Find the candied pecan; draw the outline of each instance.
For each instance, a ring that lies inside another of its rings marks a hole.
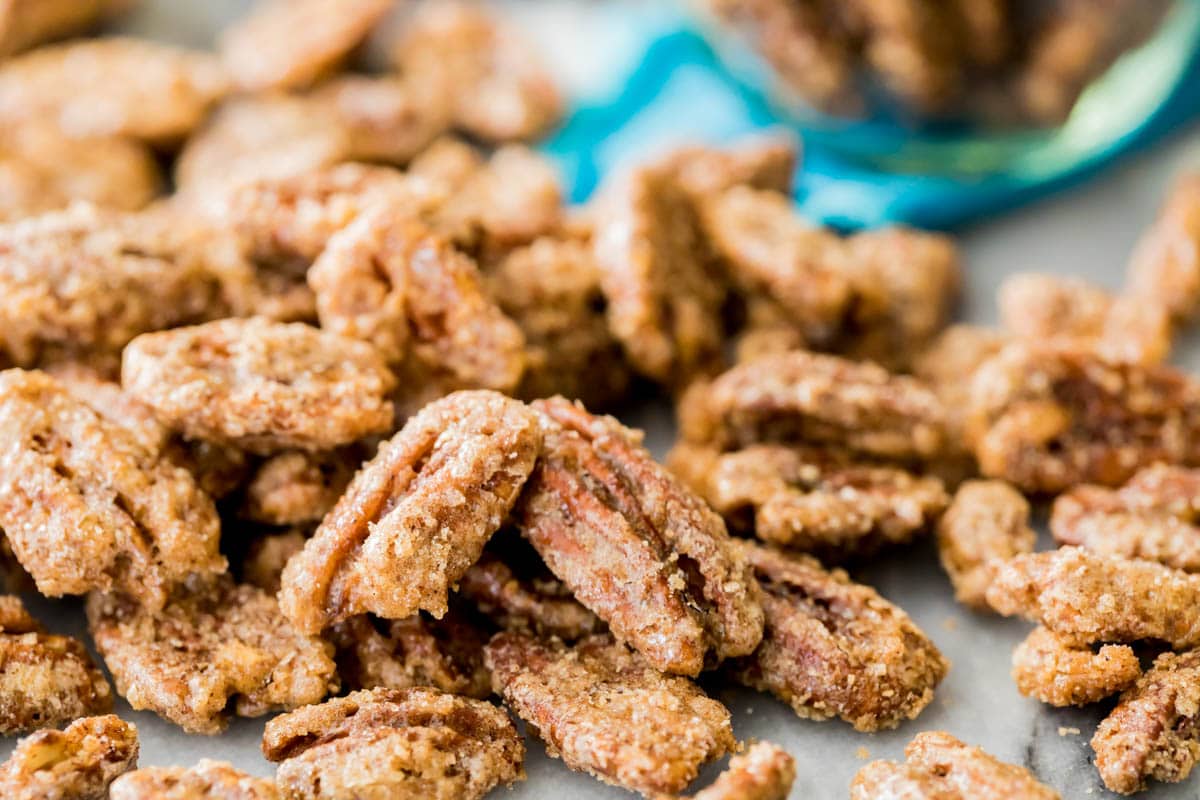
[[[47,41],[84,32],[99,22],[124,10],[132,4],[130,0],[13,0],[5,5],[0,17],[0,57],[5,57]]]
[[[378,353],[370,345],[299,323],[277,323],[257,318],[219,320],[202,325],[139,336],[123,352],[122,379],[125,390],[154,408],[158,417],[187,436],[229,444],[255,452],[269,453],[289,448],[317,450],[349,443],[364,436],[389,430],[392,424],[392,405],[385,399],[395,380]]]
[[[495,786],[523,779],[524,744],[505,712],[491,704],[426,689],[418,688],[363,691],[276,717],[267,724],[262,743],[264,756],[279,763],[276,782],[288,797],[300,800],[479,800]]]
[[[447,608],[447,591],[478,557],[489,537],[499,528],[534,465],[543,438],[535,414],[518,402],[489,391],[462,391],[426,406],[361,469],[335,508],[327,516],[301,554],[292,559],[284,573],[281,600],[286,614],[300,631],[316,633],[333,622],[369,611],[387,619],[404,619],[423,609],[440,617]]]
[[[947,447],[960,448],[972,377],[981,365],[1002,349],[1007,342],[1007,338],[997,331],[967,324],[956,324],[947,328],[914,357],[913,373],[930,386],[942,401],[947,417]]]
[[[455,124],[476,137],[495,142],[516,139],[532,139],[552,127],[562,115],[563,102],[550,74],[544,69],[532,47],[517,33],[474,4],[438,1],[421,3],[410,19],[391,57],[401,71],[412,79],[430,83],[451,99]]]
[[[723,449],[768,441],[842,447],[865,455],[896,459],[931,458],[941,450],[944,440],[945,412],[937,397],[923,384],[910,377],[893,375],[876,365],[802,351],[765,356],[734,367],[705,385],[698,385],[680,402],[680,427],[686,441],[709,442]]]
[[[836,451],[775,445],[753,445],[731,453],[717,454],[708,448],[684,443],[674,448],[667,461],[680,475],[692,474],[691,486],[734,527],[751,515],[746,525],[759,539],[835,559],[868,555],[887,545],[906,543],[928,527],[950,500],[937,478],[919,477],[899,468],[855,462]]]
[[[561,397],[533,402],[545,431],[544,448],[515,513],[517,525],[555,575],[573,592],[578,600],[608,624],[617,638],[635,647],[656,669],[686,675],[697,675],[707,662],[750,653],[761,638],[762,612],[749,568],[729,537],[721,519],[653,459],[640,443],[640,436],[610,417],[596,417]]]
[[[891,800],[895,798],[923,798],[927,800],[966,800],[970,798],[1007,798],[1027,800],[1060,800],[1059,793],[1039,782],[1027,769],[1000,761],[978,747],[972,747],[943,731],[930,731],[917,734],[905,749],[906,762],[874,761],[862,768],[855,777],[850,790],[850,800]]]
[[[507,632],[496,635],[485,649],[485,660],[491,672],[493,688],[534,733],[546,741],[549,754],[561,757],[568,767],[589,773],[606,782],[647,795],[679,792],[691,782],[704,764],[735,748],[729,712],[686,678],[661,674],[642,657],[606,635],[590,637],[570,648],[555,640],[539,640],[525,633]]]
[[[166,458],[190,472],[201,490],[215,499],[222,499],[241,486],[250,473],[252,465],[245,451],[222,444],[200,440],[187,440],[175,435],[168,441],[164,453]]]
[[[608,300],[607,314],[611,330],[624,347],[632,365],[643,374],[660,382],[681,383],[719,358],[723,325],[720,312],[727,291],[703,232],[695,204],[671,171],[645,167],[632,171],[606,190],[596,209],[595,227],[592,238],[594,258],[601,269],[601,286]]]
[[[1022,553],[1033,552],[1037,534],[1029,527],[1030,505],[1022,495],[1003,481],[970,480],[961,485],[937,526],[937,543],[941,562],[955,590],[955,600],[978,610],[988,609],[985,594],[991,582],[996,563]]]
[[[815,719],[841,718],[863,732],[896,727],[902,720],[915,718],[932,700],[934,688],[950,668],[947,660],[906,614],[867,586],[853,583],[843,570],[826,571],[814,558],[740,541],[762,587],[766,624],[762,643],[752,655],[731,662],[729,672],[740,683],[772,694],[791,705],[799,716]]]
[[[1148,779],[1170,782],[1184,781],[1200,758],[1200,649],[1178,654],[1168,653],[1159,656],[1154,663],[1121,698],[1107,718],[1101,722],[1091,742],[1095,755],[1095,764],[1105,784],[1111,791],[1129,795],[1146,788]]]
[[[219,520],[211,500],[200,491],[189,473],[142,446],[128,430],[102,418],[44,373],[10,370],[0,373],[0,523],[22,565],[31,573],[42,593],[51,596],[117,588],[152,606],[162,604],[171,585],[194,573],[216,573],[225,570],[225,559],[218,554]]]
[[[349,689],[432,687],[448,693],[486,699],[491,693],[489,676],[483,664],[483,648],[487,637],[466,616],[453,608],[439,621],[419,614],[402,620],[384,621],[363,616],[353,617],[331,626],[329,637],[338,649],[339,674]]]
[[[74,361],[51,365],[45,370],[76,400],[88,406],[103,419],[126,429],[144,449],[153,452],[161,452],[167,447],[170,434],[167,428],[160,423],[154,413],[153,409],[122,390],[119,382],[109,380],[101,373],[80,362]]]
[[[51,729],[41,730],[19,741],[9,759],[0,766],[0,791],[7,800],[109,800],[108,788],[112,781],[136,765],[139,749],[136,727],[113,715],[79,718],[62,731]]]
[[[336,68],[346,55],[358,45],[393,4],[388,0],[344,0],[332,6],[323,0],[264,0],[220,35],[221,60],[240,89],[251,91],[305,87]]]
[[[904,102],[922,112],[934,113],[951,108],[962,96],[964,74],[952,25],[947,17],[950,12],[944,4],[924,2],[920,0],[861,0],[855,3],[863,36],[863,55],[885,85]]]
[[[772,299],[765,296],[752,296],[745,300],[745,324],[735,337],[734,356],[735,363],[748,362],[767,355],[797,350],[808,349],[805,337],[783,308]]]
[[[1054,706],[1088,705],[1122,691],[1132,685],[1141,674],[1140,663],[1132,648],[1126,645],[1103,645],[1096,650],[1061,637],[1043,627],[1038,627],[1013,651],[1013,677],[1020,692]]]
[[[235,768],[228,763],[202,759],[191,768],[173,767],[151,767],[134,770],[115,781],[110,789],[110,800],[283,800],[273,780],[254,777]]]
[[[726,147],[715,147],[700,145],[686,145],[672,149],[655,163],[662,168],[675,173],[679,181],[686,190],[699,197],[721,193],[738,185],[790,195],[792,191],[792,180],[797,167],[799,143],[788,135],[773,134],[765,136],[748,136]]]
[[[1200,572],[1200,474],[1200,470],[1161,464],[1157,464],[1138,471],[1124,486],[1116,490],[1090,485],[1079,485],[1055,499],[1049,526],[1056,540],[1062,544],[1081,546],[1100,553],[1157,561],[1171,567],[1191,572]]]
[[[346,138],[346,158],[403,165],[418,155],[449,127],[451,110],[449,99],[434,86],[420,81],[391,75],[375,76],[346,74],[322,83],[309,97],[315,106],[323,109],[330,119],[344,131]]]
[[[227,725],[226,709],[232,704],[239,716],[260,716],[272,710],[317,702],[337,686],[331,646],[321,640],[298,634],[282,615],[276,600],[255,586],[236,584],[226,575],[204,582],[196,581],[176,591],[163,610],[151,611],[121,596],[92,593],[87,602],[88,623],[97,648],[113,676],[119,693],[136,709],[148,709],[194,733],[216,734]]]
[[[228,90],[228,81],[217,59],[208,53],[183,49],[148,40],[123,37],[105,37],[44,47],[5,62],[0,68],[0,122],[5,126],[36,118],[55,119],[66,134],[74,136],[122,135],[157,143],[168,143],[181,138],[198,124],[212,103]]]
[[[302,550],[308,538],[304,529],[293,528],[282,532],[260,536],[251,542],[242,563],[242,579],[247,583],[263,590],[272,596],[277,595],[281,587],[281,578],[284,567],[291,557]]]
[[[1088,351],[1070,347],[1012,344],[981,366],[972,381],[965,429],[984,476],[1003,478],[1027,492],[1056,492],[1085,481],[1116,486],[1139,469],[1156,461],[1200,464],[1200,385],[1180,372],[1164,366],[1109,363]]]
[[[82,716],[110,712],[113,702],[112,693],[107,681],[81,642],[73,638],[45,633],[41,625],[29,615],[18,597],[0,595],[0,733],[12,734],[70,721]]]
[[[246,488],[241,514],[244,518],[265,524],[283,526],[319,522],[336,503],[364,459],[364,450],[356,445],[338,450],[319,452],[288,451],[271,457],[259,465]]]
[[[1200,304],[1200,171],[1181,175],[1177,179],[1156,220],[1143,235],[1135,249],[1129,267],[1129,279],[1132,293],[1153,303],[1166,306],[1173,317],[1183,320],[1192,318]]]
[[[1039,622],[1052,631],[1077,643],[1106,642],[1134,642],[1145,639],[1162,640],[1179,649],[1200,644],[1200,578],[1156,563],[1093,553],[1074,547],[1064,547],[1055,551],[1021,555],[998,564],[986,595],[987,602],[1002,615],[1017,615]]]
[[[517,385],[523,366],[524,339],[519,328],[489,299],[476,265],[421,222],[403,216],[390,204],[381,204],[367,210],[330,239],[327,247],[308,273],[309,284],[315,292],[322,326],[340,334],[372,342],[392,363],[409,357],[449,375],[459,386],[510,390]]]
[[[508,255],[485,275],[490,294],[502,311],[519,325],[526,339],[526,368],[515,394],[528,399],[560,395],[580,400],[590,407],[607,407],[622,399],[632,377],[620,346],[607,327],[605,316],[606,303],[600,287],[600,271],[585,244],[575,240],[544,237]]]
[[[690,796],[690,800],[786,800],[790,792],[795,779],[795,761],[787,752],[769,742],[757,742],[749,747],[745,753],[733,757],[728,766],[711,785]]]

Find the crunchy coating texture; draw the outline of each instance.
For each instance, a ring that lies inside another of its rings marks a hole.
[[[1184,320],[1193,318],[1200,304],[1200,172],[1192,172],[1177,178],[1155,222],[1143,235],[1135,249],[1128,268],[1128,276],[1133,294],[1166,306],[1174,318]]]
[[[319,522],[341,497],[365,455],[361,448],[353,447],[321,452],[289,451],[272,456],[258,466],[245,488],[245,494],[240,514],[247,519],[269,525],[286,526]]]
[[[305,87],[334,68],[367,34],[392,6],[390,0],[353,0],[332,6],[322,0],[262,0],[249,13],[222,32],[220,39],[221,58],[228,72],[241,89],[248,91]]]
[[[299,800],[479,800],[494,787],[523,779],[524,743],[504,711],[488,703],[424,688],[362,691],[274,718],[267,724],[262,743],[264,756],[279,763],[276,781],[287,796]]]
[[[945,412],[938,398],[924,385],[913,378],[891,374],[875,365],[804,351],[768,355],[734,367],[707,384],[700,384],[686,394],[679,406],[680,430],[686,441],[711,443],[722,449],[765,442],[799,443],[840,447],[869,456],[900,460],[928,458],[938,454],[944,443]]]
[[[1059,793],[1039,782],[1027,769],[1000,761],[978,747],[971,747],[942,730],[919,733],[905,749],[905,763],[874,761],[862,768],[851,783],[850,800],[890,800],[894,798],[908,798],[930,800],[968,800],[972,798],[1021,798],[1025,800],[1060,800]]]
[[[221,573],[227,564],[218,551],[219,520],[211,500],[199,490],[191,474],[144,446],[129,430],[102,418],[46,373],[9,370],[0,373],[0,523],[19,561],[48,597],[120,588],[150,606],[161,606],[171,586],[192,574]]]
[[[721,773],[713,783],[690,797],[690,800],[786,800],[791,791],[796,772],[794,759],[783,749],[769,742],[756,742],[744,752],[731,758],[727,769]]]
[[[815,559],[744,542],[740,545],[752,564],[763,591],[763,604],[767,620],[762,643],[752,655],[730,663],[729,672],[739,683],[771,693],[791,706],[799,716],[818,720],[838,716],[863,732],[897,727],[903,720],[915,718],[933,699],[933,690],[949,670],[949,663],[909,617],[866,585],[856,584],[841,570],[826,571]]]
[[[543,440],[537,418],[523,403],[483,390],[457,392],[425,407],[361,469],[335,508],[326,517],[301,554],[292,559],[284,573],[281,600],[285,613],[300,631],[316,634],[331,623],[368,611],[388,619],[404,619],[423,609],[439,617],[447,610],[447,592],[478,557],[488,539],[499,528],[530,473]]]
[[[1200,528],[1197,523],[1200,512],[1200,470],[1157,463],[1140,471],[1119,489],[1111,490],[1101,486],[1081,485],[1059,496],[1052,507],[1050,530],[1060,544],[1080,546],[1101,553],[1157,561],[1171,567],[1191,572],[1200,572]]]
[[[1082,706],[1097,702],[1130,687],[1141,674],[1140,663],[1132,648],[1126,645],[1104,645],[1095,651],[1089,646],[1082,646],[1062,638],[1045,628],[1038,626],[1014,649],[1012,675],[1020,692],[1054,706]]]
[[[979,367],[1004,347],[1009,339],[996,330],[965,324],[956,324],[948,327],[914,357],[912,366],[914,375],[930,386],[942,402],[946,415],[946,448],[952,456],[974,459],[969,453],[964,433],[972,379]]]
[[[60,724],[91,714],[102,714],[112,710],[113,696],[107,681],[81,642],[73,638],[46,633],[40,624],[29,615],[18,597],[11,595],[0,595],[0,733],[7,735]]]
[[[391,58],[402,73],[436,86],[452,101],[454,125],[477,137],[492,142],[535,138],[556,124],[563,112],[563,102],[553,80],[539,60],[535,51],[519,34],[472,3],[444,2],[423,2],[408,21],[402,38],[396,44]]]
[[[110,800],[283,800],[273,780],[254,777],[222,762],[202,758],[195,766],[189,768],[177,767],[151,767],[138,769],[120,777],[110,788]]]
[[[9,0],[0,11],[0,57],[6,57],[44,42],[84,32],[107,17],[117,14],[131,5],[131,0]]]
[[[299,323],[278,323],[258,317],[219,320],[201,325],[139,336],[123,352],[122,381],[125,390],[155,409],[157,416],[186,436],[229,444],[261,454],[292,448],[318,450],[331,448],[391,429],[393,410],[386,397],[396,382],[380,356],[371,346]]]
[[[704,145],[685,145],[672,149],[656,162],[660,167],[673,172],[686,190],[698,197],[722,193],[736,186],[743,186],[788,195],[792,194],[792,182],[799,158],[799,142],[788,135],[773,133],[766,135],[752,135],[738,140],[726,147],[715,147]]]
[[[595,416],[561,397],[533,402],[545,431],[544,448],[515,513],[516,524],[554,574],[575,594],[576,599],[608,624],[617,639],[633,646],[655,668],[682,675],[697,675],[707,662],[750,653],[761,638],[762,620],[759,593],[743,556],[735,547],[720,518],[653,459],[640,443],[640,436],[612,418]]]
[[[572,769],[587,772],[608,783],[649,796],[682,791],[697,775],[702,765],[735,748],[729,712],[686,678],[661,674],[636,653],[606,636],[589,637],[572,647],[520,633],[500,633],[487,645],[485,656],[494,689],[537,736],[546,742],[548,754],[559,757]]]
[[[524,339],[519,328],[490,300],[476,265],[423,223],[404,216],[395,206],[381,204],[367,210],[334,235],[307,275],[316,296],[321,326],[342,335],[371,342],[391,363],[410,358],[448,375],[454,383],[464,388],[487,388],[508,392],[516,386],[524,366]]]
[[[245,582],[261,589],[271,596],[277,595],[281,587],[281,578],[284,567],[290,558],[303,549],[308,538],[307,533],[304,529],[292,528],[279,533],[268,534],[260,536],[250,543],[242,563],[241,579]]]
[[[1133,687],[1123,694],[1116,707],[1099,725],[1091,743],[1095,756],[1095,763],[1103,781],[1110,790],[1123,794],[1132,794],[1146,788],[1150,779],[1168,782],[1184,781],[1200,758],[1200,651],[1192,650],[1181,654],[1167,653],[1159,656]]]
[[[594,213],[593,254],[601,270],[601,286],[608,300],[607,311],[610,329],[624,347],[631,364],[641,373],[659,382],[680,384],[719,358],[723,328],[720,310],[727,291],[705,237],[692,198],[671,171],[645,167],[633,170],[605,190]]]
[[[51,729],[41,730],[19,741],[9,759],[0,766],[0,791],[7,800],[109,800],[108,787],[117,777],[136,766],[139,750],[137,728],[113,715],[79,718],[62,731]]]
[[[0,68],[0,122],[7,126],[27,119],[53,118],[69,136],[122,135],[155,143],[168,143],[182,138],[199,123],[212,103],[228,91],[228,81],[216,57],[200,51],[191,51],[148,40],[108,36],[44,47],[5,62]]]
[[[1146,639],[1159,639],[1178,649],[1200,645],[1200,578],[1151,562],[1093,553],[1074,547],[1064,547],[1055,551],[1020,555],[999,564],[986,596],[988,603],[1002,615],[1017,615],[1040,623],[1052,631],[1081,644],[1096,642],[1134,642]]]
[[[937,526],[937,541],[940,560],[952,583],[957,601],[978,610],[988,609],[985,593],[991,582],[996,563],[1022,553],[1032,552],[1036,542],[1036,534],[1029,525],[1030,505],[1022,495],[1005,482],[989,480],[970,480],[961,485]]]
[[[419,615],[400,620],[384,621],[363,616],[353,617],[336,624],[330,629],[329,637],[337,647],[339,673],[346,687],[352,689],[432,687],[448,693],[483,699],[491,695],[490,678],[483,664],[483,647],[486,642],[486,635],[462,613],[453,608],[441,620]]]
[[[136,709],[150,709],[192,733],[217,734],[228,724],[227,711],[231,706],[239,716],[251,717],[319,701],[337,686],[331,645],[296,632],[279,611],[277,600],[256,587],[236,584],[229,577],[221,576],[206,583],[196,582],[177,592],[161,611],[150,611],[116,595],[90,594],[87,605],[89,627],[96,645],[113,676],[119,692]]]
[[[984,476],[1002,478],[1029,492],[1058,492],[1084,482],[1118,486],[1141,467],[1160,461],[1189,464],[1200,462],[1200,384],[1170,367],[1108,363],[1087,350],[1049,345],[1011,344],[979,368],[972,381],[966,424],[967,435]]]

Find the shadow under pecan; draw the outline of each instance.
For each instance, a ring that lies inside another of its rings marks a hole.
[[[282,608],[299,631],[316,634],[332,623],[368,611],[386,619],[404,619],[423,609],[439,617],[446,611],[448,592],[482,551],[485,543],[500,526],[533,468],[543,437],[536,415],[520,402],[489,391],[461,391],[426,406],[360,470],[335,508],[328,514],[302,552],[292,559],[283,573],[281,596]]]
[[[1141,674],[1140,662],[1133,649],[1126,645],[1104,645],[1094,649],[1091,645],[1079,645],[1040,626],[1032,631],[1014,650],[1012,659],[1014,680],[1020,692],[1054,706],[1082,706],[1100,701],[1129,687]]]
[[[64,730],[41,730],[19,741],[10,757],[0,768],[0,791],[7,800],[108,800],[110,784],[119,776],[135,766],[139,752],[137,728],[114,715],[81,718],[73,722]]]
[[[109,800],[226,800],[283,800],[273,780],[251,776],[227,763],[202,758],[195,766],[187,768],[179,767],[146,767],[127,773],[116,780],[110,788]]]
[[[739,544],[749,560],[762,587],[766,624],[763,641],[752,656],[730,662],[728,672],[741,684],[776,695],[804,718],[823,719],[837,716],[861,731],[888,729],[916,716],[933,700],[933,691],[950,667],[936,647],[902,610],[888,602],[870,587],[852,582],[843,570],[825,571],[815,559],[744,542]]]
[[[246,486],[239,516],[265,525],[286,526],[317,523],[333,508],[367,455],[367,448],[356,444],[335,450],[318,452],[288,451],[273,456],[259,464]]]
[[[491,704],[427,689],[415,689],[362,691],[276,717],[267,724],[261,747],[267,759],[278,763],[277,784],[288,797],[301,800],[479,800],[494,787],[524,779],[524,743],[504,711]]]
[[[637,649],[656,668],[683,675],[697,675],[707,664],[751,652],[761,637],[762,616],[758,589],[719,516],[652,459],[637,434],[610,417],[594,416],[562,397],[533,402],[545,432],[545,445],[513,517],[517,526],[542,557],[548,568],[574,593],[578,601],[607,623],[616,637]]]
[[[997,563],[1022,553],[1033,552],[1037,535],[1029,525],[1030,505],[1022,495],[1003,481],[968,480],[961,485],[937,526],[937,542],[940,560],[954,588],[957,601],[977,610],[988,610],[985,596]]]

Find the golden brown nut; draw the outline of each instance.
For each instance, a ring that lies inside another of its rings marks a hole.
[[[1110,790],[1124,794],[1132,794],[1146,788],[1149,779],[1176,783],[1186,779],[1200,757],[1200,728],[1196,725],[1200,710],[1200,651],[1192,650],[1181,654],[1167,653],[1159,656],[1133,687],[1123,694],[1118,704],[1098,728],[1091,742],[1097,768],[1105,784]]]
[[[485,650],[486,663],[491,671],[493,688],[536,735],[546,741],[549,753],[561,757],[569,768],[587,772],[608,783],[649,796],[680,792],[694,779],[703,765],[735,748],[728,711],[685,678],[661,674],[637,654],[606,636],[591,637],[569,648],[554,640],[539,640],[525,633],[502,633],[493,638]]]
[[[221,34],[220,41],[221,58],[228,72],[241,89],[248,91],[300,88],[312,84],[320,77],[336,68],[349,52],[355,48],[391,7],[391,0],[349,0],[332,5],[322,0],[263,0]]]
[[[44,42],[84,32],[99,22],[124,10],[132,4],[131,0],[9,0],[0,11],[0,57],[6,57]]]
[[[339,499],[366,455],[364,448],[352,446],[336,450],[319,452],[287,451],[271,457],[260,464],[246,486],[240,516],[266,525],[285,526],[319,522]]]
[[[788,195],[792,194],[792,182],[799,157],[799,142],[788,135],[773,132],[764,136],[747,136],[725,147],[716,147],[703,145],[686,145],[672,149],[655,162],[661,168],[674,172],[685,189],[698,197],[722,193],[736,186],[741,186]]]
[[[308,538],[307,531],[299,528],[293,528],[280,533],[261,535],[249,544],[243,563],[241,577],[247,583],[263,590],[271,596],[277,595],[281,587],[281,578],[284,567],[290,558],[302,550]]]
[[[758,593],[747,564],[729,537],[721,519],[650,457],[635,433],[612,418],[594,416],[563,398],[534,401],[546,434],[543,450],[514,516],[519,530],[534,546],[548,567],[575,595],[580,602],[608,624],[616,637],[637,649],[651,665],[666,672],[695,676],[709,662],[752,652],[761,637],[762,615]]]
[[[1153,303],[1165,305],[1175,319],[1191,319],[1200,304],[1200,173],[1189,173],[1178,177],[1154,224],[1143,234],[1134,252],[1128,270],[1132,293]]]
[[[1036,621],[1052,631],[1079,644],[1098,642],[1134,642],[1146,639],[1161,640],[1178,649],[1200,645],[1200,578],[1151,562],[1092,553],[1076,547],[1064,547],[1056,551],[1020,555],[998,565],[986,596],[988,603],[1002,615],[1016,615]]]
[[[940,560],[954,588],[957,601],[978,610],[988,609],[985,596],[997,563],[1019,554],[1033,552],[1037,534],[1029,527],[1030,507],[1028,501],[1018,492],[1002,481],[971,480],[964,483],[957,491],[952,502],[938,523],[937,538]]]
[[[115,781],[110,789],[110,800],[283,800],[273,780],[253,777],[223,762],[201,759],[198,764],[190,768],[174,767],[148,767],[132,771]]]
[[[943,4],[923,2],[919,0],[868,0],[855,3],[859,17],[860,34],[864,37],[863,56],[885,86],[903,102],[925,114],[952,109],[962,96],[964,76],[954,31],[947,18],[949,11]]]
[[[114,779],[136,766],[139,750],[137,728],[113,715],[81,718],[73,722],[64,730],[44,729],[19,741],[8,760],[0,766],[0,793],[8,800],[109,800],[108,788]]]
[[[277,717],[269,722],[263,736],[263,753],[269,760],[279,762],[277,781],[284,794],[295,800],[479,800],[494,787],[523,779],[524,744],[505,712],[490,704],[426,689],[379,689],[359,692]]]
[[[117,685],[118,691],[136,709],[149,709],[193,733],[216,734],[228,724],[227,711],[232,707],[239,716],[251,717],[319,701],[337,685],[331,644],[296,633],[280,612],[277,600],[256,587],[236,584],[225,575],[205,582],[196,581],[177,591],[162,611],[150,611],[118,595],[90,594],[87,605],[90,632]]]
[[[986,362],[973,377],[966,431],[984,476],[1004,479],[1028,492],[1056,492],[1084,482],[1118,486],[1141,467],[1160,461],[1189,464],[1200,462],[1200,384],[1170,367],[1107,363],[1087,350],[1014,343]]]
[[[126,391],[155,409],[156,416],[187,437],[220,442],[262,454],[292,448],[319,450],[345,445],[365,436],[391,430],[393,411],[387,396],[396,381],[381,357],[370,345],[299,323],[277,323],[259,317],[220,320],[201,325],[139,336],[124,349],[121,380]]]
[[[1200,528],[1197,524],[1200,513],[1200,470],[1159,464],[1140,470],[1123,486],[1116,490],[1090,485],[1078,486],[1055,499],[1049,526],[1055,539],[1062,544],[1079,546],[1100,553],[1157,561],[1171,567],[1191,572],[1200,572]]]
[[[439,617],[447,610],[447,592],[478,557],[488,539],[500,526],[532,469],[543,439],[536,416],[521,403],[488,391],[457,392],[425,407],[363,467],[301,553],[290,561],[284,573],[281,600],[285,613],[300,631],[316,634],[331,623],[368,611],[388,619],[404,619],[423,609]]]
[[[81,642],[75,639],[46,633],[40,624],[29,615],[18,596],[0,595],[0,732],[7,735],[60,724],[90,714],[102,714],[112,710],[113,696],[107,681]]]
[[[170,143],[181,138],[199,124],[211,104],[228,91],[228,80],[215,56],[142,39],[109,37],[48,46],[7,61],[0,68],[0,120],[5,126],[43,117],[54,120],[67,135],[76,136],[122,135],[155,143]]]
[[[1020,692],[1054,706],[1089,705],[1124,690],[1133,684],[1141,674],[1140,663],[1132,648],[1126,645],[1104,645],[1094,651],[1091,646],[1075,644],[1072,640],[1062,638],[1043,627],[1037,627],[1018,645],[1013,654],[1013,677]]]
[[[744,542],[740,545],[752,564],[763,591],[763,605],[767,619],[763,640],[753,655],[730,663],[730,674],[742,684],[771,693],[788,704],[802,717],[816,719],[841,718],[863,732],[888,729],[916,716],[933,700],[933,689],[945,675],[950,664],[908,616],[869,587],[852,582],[843,570],[826,571],[815,559]]]
[[[734,756],[727,767],[712,784],[690,796],[688,800],[787,800],[795,779],[795,761],[788,753],[772,743],[763,741],[753,744],[742,754]]]
[[[906,762],[874,761],[862,768],[855,777],[850,790],[850,800],[892,800],[898,798],[917,800],[968,800],[974,798],[1037,800],[1061,800],[1058,793],[1040,782],[1026,769],[999,761],[978,747],[971,747],[942,730],[919,733],[905,749]]]
[[[999,352],[1007,342],[1007,337],[991,329],[964,324],[956,324],[948,327],[913,358],[913,374],[928,384],[941,400],[947,416],[947,449],[965,454],[967,446],[963,439],[966,413],[969,402],[971,382],[976,371],[992,356]]]
[[[195,573],[221,573],[227,564],[218,551],[219,521],[211,500],[199,490],[190,474],[142,445],[127,429],[101,418],[92,409],[74,399],[62,385],[44,373],[10,370],[0,373],[0,523],[22,565],[31,573],[42,593],[53,596],[119,588],[151,606],[161,606],[171,586]]]

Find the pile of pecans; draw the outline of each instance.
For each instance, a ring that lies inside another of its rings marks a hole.
[[[1122,293],[1043,275],[1013,275],[1001,291],[1002,331],[948,325],[962,277],[950,239],[901,227],[842,236],[799,219],[788,202],[795,149],[775,139],[673,151],[617,177],[585,208],[566,208],[551,166],[520,143],[553,126],[562,106],[552,82],[517,35],[474,6],[430,1],[393,18],[388,0],[266,0],[222,37],[219,55],[117,37],[46,45],[0,62],[0,551],[8,596],[0,596],[0,732],[29,733],[0,769],[0,796],[65,800],[475,798],[524,777],[525,743],[510,714],[570,767],[650,798],[681,797],[707,763],[734,754],[702,800],[783,800],[795,779],[794,759],[773,743],[739,743],[728,712],[695,679],[768,691],[808,720],[840,719],[863,733],[897,727],[927,708],[950,663],[904,612],[840,568],[934,531],[958,600],[1040,623],[1013,656],[1020,691],[1057,706],[1122,696],[1092,741],[1104,783],[1122,793],[1186,776],[1200,755],[1200,409],[1200,382],[1163,365],[1174,331],[1200,307],[1200,175],[1182,179],[1135,255]],[[255,778],[221,762],[137,769],[137,730],[112,714],[113,688],[82,642],[45,632],[15,593],[84,596],[90,634],[119,695],[195,734],[220,734],[231,717],[272,714],[261,747],[276,776]],[[939,731],[914,738],[905,761],[867,764],[849,789],[853,798],[1058,797],[1029,774]],[[124,3],[18,0],[0,12],[0,45],[7,54],[85,28]],[[656,390],[677,400],[680,438],[663,466],[609,411]],[[1057,551],[1035,554],[1029,503],[1050,499]],[[387,72],[346,72],[367,40],[381,40],[393,59]],[[174,192],[160,195],[166,163],[174,164]]]

